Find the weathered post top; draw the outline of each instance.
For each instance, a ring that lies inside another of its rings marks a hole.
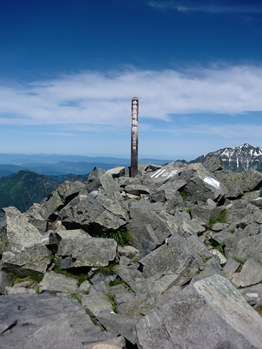
[[[138,117],[139,105],[139,101],[137,97],[133,97],[132,99],[131,106],[131,165],[130,176],[133,177],[137,175],[138,173]]]

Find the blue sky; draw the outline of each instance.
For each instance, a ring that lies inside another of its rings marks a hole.
[[[224,147],[234,147],[244,143],[262,147],[262,0],[180,0],[9,0],[0,2],[0,153],[49,153],[97,156],[130,156],[131,97],[138,96],[140,101],[139,120],[139,157],[147,156],[166,159],[190,159]]]

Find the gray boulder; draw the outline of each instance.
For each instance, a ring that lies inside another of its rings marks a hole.
[[[181,172],[179,178],[187,181],[187,183],[184,190],[186,194],[192,201],[201,201],[206,202],[207,199],[211,199],[214,201],[218,202],[224,198],[228,192],[228,191],[224,184],[215,177],[215,175],[208,171],[203,165],[198,163],[199,164],[195,164],[189,165]]]
[[[81,194],[79,195],[60,211],[59,215],[62,222],[68,229],[78,228],[80,227],[91,233],[91,235],[100,231],[116,230],[125,225],[128,219],[128,215],[123,203],[123,199],[120,194],[119,187],[110,174],[103,174],[99,177],[101,184],[100,190],[95,190],[87,194]]]
[[[166,182],[178,177],[179,172],[183,169],[185,165],[178,163],[173,162],[173,163],[168,164],[159,168],[156,168],[152,167],[152,173],[151,171],[147,171],[144,179],[144,183],[145,185],[149,185],[153,183],[158,185],[158,187],[165,183]]]
[[[1,349],[17,349],[15,348],[32,349],[36,348],[43,349],[92,349],[97,345],[114,345],[118,348],[123,348],[125,343],[122,337],[118,337],[102,330],[97,326],[95,326],[81,305],[74,299],[56,297],[46,294],[39,295],[28,295],[6,296],[0,297],[0,319]]]
[[[163,207],[145,200],[142,199],[136,202],[133,202],[129,209],[130,214],[130,218],[129,222],[126,227],[132,234],[133,238],[132,245],[139,250],[142,256],[143,256],[163,243],[167,237],[172,235],[173,232],[177,230],[175,219],[170,215],[165,213]]]
[[[42,217],[46,220],[55,220],[59,211],[70,201],[75,197],[82,191],[86,192],[86,185],[80,181],[73,182],[66,181],[58,187],[52,194],[43,201],[41,206],[40,213]]]
[[[136,325],[138,344],[139,349],[179,348],[194,349],[226,348],[239,349],[252,349],[256,348],[261,349],[262,337],[262,319],[258,314],[244,299],[227,279],[219,275],[213,275],[196,282],[175,295],[171,301],[143,317]]]
[[[242,262],[246,261],[249,257],[257,260],[258,262],[262,263],[262,233],[255,230],[253,235],[248,234],[242,235],[241,232],[246,233],[247,229],[242,230],[238,229],[235,233],[231,235],[230,239],[226,240],[225,243],[226,247],[225,248],[225,253],[227,257],[234,258]]]
[[[202,260],[192,249],[189,243],[183,238],[178,235],[174,235],[168,239],[167,243],[148,254],[144,258],[139,261],[143,267],[143,276],[146,278],[153,276],[157,279],[163,275],[174,275],[173,285],[181,286],[185,284],[197,273],[204,268],[204,264]]]
[[[38,229],[41,234],[44,234],[48,229],[48,221],[42,217],[41,212],[40,214],[41,208],[41,204],[39,203],[34,203],[24,214],[27,218],[29,223],[30,223]]]
[[[11,287],[12,285],[12,280],[8,273],[4,272],[5,271],[0,271],[0,295],[5,295],[6,293],[6,287]]]
[[[171,178],[157,189],[157,192],[159,192],[163,191],[165,195],[165,198],[167,201],[172,199],[176,193],[184,187],[187,183],[185,180],[177,178],[178,177],[173,177]]]
[[[222,181],[229,191],[228,196],[233,198],[242,195],[243,193],[253,191],[261,187],[262,181],[262,174],[254,169],[250,169],[250,170],[239,173],[235,173],[230,171],[222,170],[224,171],[216,171],[215,174],[217,178]]]
[[[129,185],[125,186],[124,190],[126,191],[124,192],[131,194],[139,196],[142,194],[149,194],[150,192],[148,188],[146,186],[140,185],[136,184],[138,185]]]
[[[110,169],[105,172],[106,174],[110,174],[113,178],[117,178],[121,176],[124,176],[126,171],[126,168],[122,166],[117,166],[117,167]]]
[[[58,274],[52,271],[48,271],[50,272],[45,273],[44,277],[40,283],[39,286],[39,292],[45,292],[57,294],[58,293],[67,293],[72,294],[76,292],[78,287],[77,284],[77,280],[66,276],[61,274]]]
[[[16,275],[25,276],[31,273],[45,273],[46,270],[51,261],[51,253],[46,246],[44,237],[35,226],[28,222],[28,217],[15,208],[14,207],[4,208],[6,226],[2,228],[0,236],[1,243],[4,252],[2,256],[2,270]]]
[[[60,263],[62,268],[66,269],[70,268],[83,267],[98,267],[107,266],[109,262],[114,260],[116,256],[117,244],[114,239],[104,238],[94,238],[87,236],[86,237],[80,236],[73,236],[68,238],[62,238],[59,244],[58,250],[56,255],[60,258]]]
[[[197,219],[201,221],[207,226],[208,226],[210,221],[215,217],[218,217],[225,209],[225,207],[223,206],[215,206],[207,204],[203,204],[199,203],[201,204],[194,204],[190,206],[190,209],[191,217]]]
[[[28,218],[17,209],[14,207],[3,208],[5,215],[6,222],[6,226],[2,228],[1,232],[0,237],[4,251],[10,251],[15,253],[19,253],[25,249],[33,246],[42,242],[43,237],[40,233],[38,229],[28,222]]]
[[[250,286],[261,283],[262,281],[262,264],[257,262],[256,260],[249,258],[243,265],[241,270],[239,273],[235,273],[231,279],[232,283],[238,287],[245,287]]]
[[[2,270],[19,276],[24,277],[35,273],[40,274],[44,274],[51,262],[51,253],[43,243],[39,243],[25,248],[20,252],[14,252],[8,251],[3,253],[2,260]]]
[[[99,168],[95,167],[89,174],[87,182],[87,186],[88,192],[92,192],[94,190],[98,189],[99,186],[101,186],[100,178],[106,171],[106,170]]]
[[[93,314],[97,318],[99,314],[108,313],[114,312],[113,311],[112,306],[110,300],[108,296],[101,292],[92,292],[91,294],[85,295],[82,296],[82,303],[83,307]]]
[[[128,316],[121,314],[117,314],[113,312],[108,313],[107,311],[106,313],[102,313],[97,316],[97,318],[100,324],[109,332],[115,335],[116,336],[121,335],[134,345],[135,343],[136,345],[136,340],[135,325],[140,317],[134,316]]]
[[[242,295],[245,299],[252,307],[258,311],[261,316],[262,314],[262,283],[260,283],[258,284],[240,289],[240,291]]]

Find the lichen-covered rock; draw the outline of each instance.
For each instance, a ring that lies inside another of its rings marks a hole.
[[[27,248],[31,247],[42,242],[43,237],[40,233],[38,229],[29,222],[27,217],[14,207],[3,208],[5,214],[6,226],[2,228],[1,235],[2,245],[4,245],[4,251],[10,251],[16,253],[22,252]]]
[[[117,244],[114,239],[104,238],[96,238],[86,237],[72,236],[72,238],[62,239],[59,244],[57,255],[61,260],[61,267],[64,267],[66,269],[80,267],[98,267],[107,266],[109,262],[114,260],[116,256]],[[67,265],[63,265],[63,259],[67,259]]]
[[[32,246],[26,247],[20,252],[16,252],[8,251],[3,253],[2,260],[2,270],[22,277],[35,273],[44,274],[51,262],[51,253],[43,243],[39,243]]]

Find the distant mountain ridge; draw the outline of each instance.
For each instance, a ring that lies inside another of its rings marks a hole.
[[[208,158],[214,157],[218,158],[223,168],[235,172],[241,172],[246,171],[252,168],[258,171],[262,172],[262,148],[253,146],[247,143],[242,144],[233,148],[228,147],[213,152],[209,152],[206,156],[203,155],[192,161],[190,161],[194,163],[199,162],[204,163]]]
[[[64,156],[64,162],[59,156],[49,155],[43,155],[38,157],[38,161],[36,164],[36,156],[23,156],[16,158],[15,155],[8,158],[9,155],[4,154],[0,154],[0,164],[1,159],[5,161],[12,160],[18,163],[12,164],[5,163],[0,166],[0,209],[4,207],[13,206],[17,207],[22,212],[28,209],[34,203],[40,202],[61,184],[64,180],[75,181],[75,180],[84,181],[87,179],[88,173],[96,167],[106,170],[114,167],[118,165],[129,167],[129,159],[107,158],[94,158],[104,162],[95,162],[93,158],[86,157],[85,161],[80,161],[79,157]],[[208,159],[212,157],[218,158],[223,168],[235,172],[241,172],[246,171],[252,168],[262,172],[262,148],[250,146],[252,145],[245,143],[234,148],[227,147],[201,156],[188,163],[203,163]],[[173,161],[166,160],[142,159],[138,162],[146,164],[152,163],[162,165]],[[52,160],[60,160],[59,162],[51,163]],[[179,162],[187,162],[183,160],[176,160]],[[27,159],[28,163],[22,163]],[[43,158],[43,162],[39,161]],[[90,162],[85,162],[89,159]],[[73,161],[66,161],[70,159]]]
[[[57,188],[59,184],[49,177],[47,176],[37,174],[29,171],[23,170],[11,175],[6,177],[0,178],[0,208],[11,206],[15,206],[17,208],[22,212],[26,210],[35,202],[39,202],[51,192]]]
[[[126,167],[130,166],[130,159],[110,157],[92,157],[84,156],[44,154],[35,155],[7,154],[0,154],[0,177],[7,176],[22,170],[28,170],[43,175],[47,175],[58,176],[71,174],[80,175],[87,175],[95,166],[106,170],[120,165]],[[148,163],[163,164],[173,161],[171,160],[167,160],[151,159],[139,159],[139,163]]]

